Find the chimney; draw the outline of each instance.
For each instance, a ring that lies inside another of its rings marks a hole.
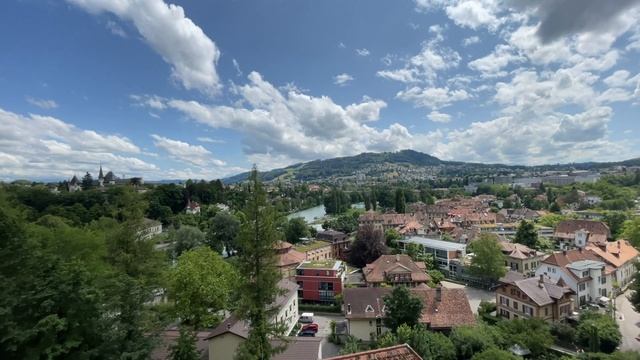
[[[542,273],[539,277],[538,285],[541,289],[543,287],[544,281],[544,276]]]
[[[230,330],[231,326],[231,324],[229,321],[227,324],[227,330]]]
[[[440,303],[442,299],[442,290],[441,286],[437,286],[439,287],[436,287],[436,292],[435,299],[437,303]]]
[[[617,242],[618,249],[621,249],[621,242],[619,239]]]
[[[567,254],[567,250],[565,249],[563,249],[562,252],[565,257]]]
[[[400,260],[399,254],[396,254],[396,262],[399,262]]]

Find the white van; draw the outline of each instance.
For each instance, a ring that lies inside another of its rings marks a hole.
[[[302,313],[300,317],[299,322],[304,323],[313,323],[313,321],[314,313]]]

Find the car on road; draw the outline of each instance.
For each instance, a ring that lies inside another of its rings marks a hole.
[[[317,333],[319,331],[319,327],[318,324],[314,323],[310,323],[312,324],[307,324],[302,326],[301,329],[301,331],[313,331]]]
[[[302,313],[299,320],[300,323],[313,323],[313,319],[314,315],[313,313]]]
[[[316,333],[316,331],[310,330],[303,330],[298,333],[299,338],[300,337],[315,337]]]

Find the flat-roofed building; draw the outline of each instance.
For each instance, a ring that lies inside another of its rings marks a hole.
[[[322,261],[303,261],[296,269],[296,281],[299,287],[298,296],[300,300],[312,302],[335,302],[335,296],[342,293],[343,284],[346,279],[345,263],[339,260],[324,260]]]
[[[399,240],[400,248],[404,251],[406,249],[407,244],[415,244],[420,246],[421,251],[425,254],[430,254],[434,255],[436,262],[441,269],[448,270],[450,264],[453,259],[463,258],[466,254],[466,244],[464,244],[418,236],[414,236]]]

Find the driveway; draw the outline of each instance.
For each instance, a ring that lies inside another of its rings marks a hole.
[[[322,337],[322,358],[329,357],[339,355],[340,348],[336,345],[329,342],[328,338],[331,333],[330,321],[340,322],[345,320],[344,316],[337,314],[333,315],[327,314],[314,314],[314,323],[318,323],[319,330],[315,337]]]
[[[442,286],[446,288],[460,288],[464,289],[468,299],[471,308],[474,314],[477,314],[477,312],[479,305],[482,300],[493,302],[495,302],[495,292],[474,288],[459,284],[451,282],[446,281],[442,281]]]
[[[621,350],[627,350],[640,351],[640,343],[635,338],[640,335],[640,313],[635,312],[631,304],[627,298],[629,291],[627,291],[616,298],[616,306],[617,310],[616,315],[616,319],[620,327],[622,337]]]

